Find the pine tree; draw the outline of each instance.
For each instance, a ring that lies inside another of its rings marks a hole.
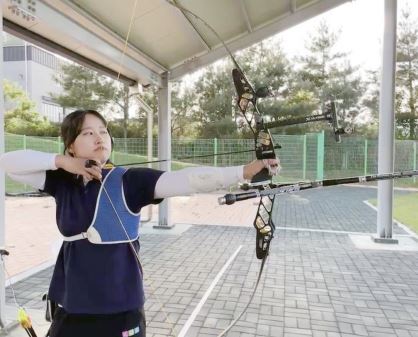
[[[398,136],[405,136],[411,139],[416,139],[417,116],[418,82],[418,23],[416,19],[412,17],[409,9],[403,10],[399,26],[397,49],[396,93],[396,114],[397,124],[400,128]]]
[[[299,58],[301,66],[300,77],[305,83],[305,90],[311,91],[318,100],[322,112],[324,112],[326,102],[330,100],[338,100],[338,112],[341,120],[352,123],[360,111],[359,104],[359,100],[364,91],[364,87],[360,76],[357,72],[358,68],[351,65],[346,52],[340,52],[336,50],[340,32],[331,31],[328,25],[325,21],[321,21],[317,29],[306,45],[308,54]]]
[[[54,100],[63,107],[73,109],[90,109],[100,111],[107,105],[115,94],[115,90],[113,82],[108,78],[98,75],[95,71],[73,63],[63,63],[61,67],[61,72],[54,76],[55,81],[60,84],[63,90],[63,94],[51,94]]]

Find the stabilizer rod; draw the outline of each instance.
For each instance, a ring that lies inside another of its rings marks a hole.
[[[393,173],[369,175],[363,176],[329,179],[318,181],[303,182],[286,184],[270,184],[271,189],[259,190],[255,186],[250,190],[246,192],[233,194],[227,194],[222,197],[218,198],[219,205],[227,204],[228,205],[234,204],[235,202],[264,196],[295,192],[302,190],[316,188],[326,186],[331,186],[345,184],[349,184],[394,179],[412,177],[418,175],[418,170],[410,170],[408,171],[402,171]]]

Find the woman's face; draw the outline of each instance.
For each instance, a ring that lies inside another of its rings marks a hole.
[[[68,148],[69,152],[75,157],[89,159],[93,159],[104,164],[109,159],[111,152],[111,138],[103,121],[94,115],[90,114],[86,114],[82,126],[81,131],[73,143]]]

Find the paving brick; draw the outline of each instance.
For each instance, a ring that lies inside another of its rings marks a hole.
[[[361,233],[375,232],[376,213],[361,201],[375,196],[376,191],[370,189],[339,187],[303,193],[304,203],[295,197],[284,195],[275,206],[277,226],[293,228],[277,230],[258,290],[245,315],[229,333],[228,337],[278,337],[285,336],[344,337],[375,336],[418,337],[418,252],[357,250],[346,233],[341,233],[295,230],[305,228],[314,230],[353,231]],[[141,238],[141,255],[145,272],[145,286],[148,299],[145,306],[149,322],[147,333],[152,337],[168,336],[172,327],[161,310],[166,311],[178,334],[215,276],[239,245],[243,247],[207,300],[186,336],[216,337],[241,311],[252,294],[260,264],[254,257],[254,228],[250,227],[201,225],[191,227],[180,235],[154,234],[144,234]],[[19,304],[32,307],[43,306],[39,295],[47,291],[53,268],[49,268],[14,285]],[[10,289],[6,289],[7,302],[12,302]],[[404,233],[399,227],[395,226],[394,233]]]

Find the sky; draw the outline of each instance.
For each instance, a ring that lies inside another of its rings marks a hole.
[[[361,67],[369,69],[379,69],[382,57],[381,52],[383,36],[384,0],[354,0],[298,25],[276,35],[275,39],[281,40],[281,45],[286,54],[290,56],[298,55],[303,53],[305,49],[305,44],[311,33],[318,25],[321,20],[325,20],[332,30],[341,30],[341,33],[338,46],[338,50],[349,52],[352,63]],[[398,0],[398,22],[399,20],[399,13],[405,8],[409,7],[413,17],[418,17],[418,0]]]
[[[274,42],[280,42],[280,46],[290,60],[295,56],[304,54],[306,50],[305,45],[311,34],[319,24],[321,20],[325,20],[332,31],[341,31],[337,45],[337,51],[343,51],[348,53],[352,66],[358,66],[361,73],[371,70],[376,70],[380,68],[382,60],[381,50],[382,46],[384,22],[384,4],[385,0],[353,0],[344,4],[289,29],[279,33],[269,39]],[[409,8],[413,18],[418,18],[418,0],[397,0],[398,18],[398,22],[402,10]],[[183,83],[187,86],[192,86],[203,70],[199,70],[194,73],[187,75],[183,78]]]
[[[273,42],[278,41],[281,47],[291,61],[294,56],[304,54],[306,41],[319,24],[321,20],[325,20],[332,31],[336,31],[340,30],[340,34],[337,46],[338,51],[348,52],[350,61],[353,66],[359,66],[361,71],[374,70],[378,69],[381,65],[382,59],[381,50],[382,46],[384,22],[384,4],[385,0],[353,0],[291,28],[276,35],[270,38]],[[401,11],[408,7],[414,18],[418,18],[418,0],[398,0],[398,23]],[[195,79],[197,78],[201,71],[185,76],[183,79],[187,85],[193,85]]]
[[[331,31],[340,31],[339,39],[336,47],[336,51],[340,51],[347,52],[351,65],[359,67],[359,72],[364,75],[368,70],[377,70],[381,67],[382,59],[382,55],[381,51],[382,47],[384,23],[384,4],[385,0],[353,0],[291,28],[278,34],[271,38],[272,43],[279,42],[282,49],[290,61],[296,56],[306,53],[305,45],[311,35],[322,20],[326,21]],[[418,0],[397,0],[398,20],[398,24],[402,10],[408,9],[411,13],[413,18],[418,18]],[[183,84],[192,87],[202,70],[183,77]],[[359,116],[359,123],[363,119],[367,122],[367,114]]]

